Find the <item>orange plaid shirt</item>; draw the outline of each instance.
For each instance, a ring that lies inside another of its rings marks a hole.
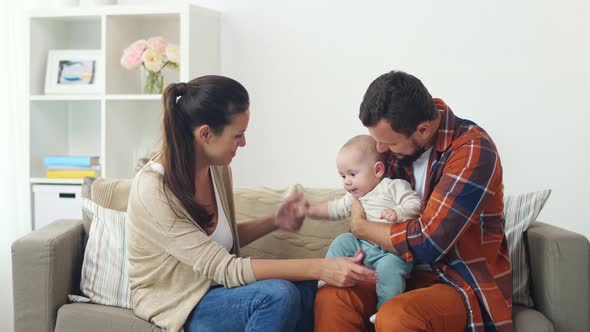
[[[473,122],[456,117],[449,107],[440,99],[433,99],[442,116],[441,123],[435,145],[430,154],[422,204],[422,212],[418,219],[392,225],[390,233],[392,243],[399,254],[407,260],[415,262],[416,270],[432,271],[439,281],[452,286],[462,295],[468,314],[467,331],[512,331],[512,277],[506,239],[504,233],[503,192],[502,167],[496,147],[487,133]],[[403,178],[415,185],[411,167],[401,168],[392,157],[388,177]]]

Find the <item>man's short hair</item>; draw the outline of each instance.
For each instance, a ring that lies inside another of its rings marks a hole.
[[[360,107],[359,118],[365,127],[373,127],[382,119],[387,120],[394,131],[409,136],[415,131],[417,126],[422,122],[432,120],[435,118],[437,110],[431,95],[419,79],[411,75],[401,71],[392,71],[382,75],[373,81],[369,86],[365,94]]]

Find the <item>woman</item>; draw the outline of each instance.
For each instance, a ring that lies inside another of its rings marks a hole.
[[[231,172],[228,166],[239,148],[245,146],[245,134],[249,119],[249,97],[244,87],[234,80],[220,76],[204,76],[186,83],[170,84],[164,94],[163,137],[162,152],[137,173],[131,188],[126,229],[130,280],[135,314],[169,331],[307,331],[313,328],[313,305],[316,283],[308,280],[321,279],[334,286],[351,286],[360,281],[376,281],[376,273],[359,264],[363,253],[351,258],[284,260],[262,260],[239,257],[239,248],[278,228],[293,231],[299,228],[304,218],[305,202],[300,194],[292,196],[272,216],[236,225],[232,194]]]

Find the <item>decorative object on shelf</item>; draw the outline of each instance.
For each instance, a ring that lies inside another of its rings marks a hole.
[[[100,51],[88,50],[50,50],[48,53],[45,86],[45,94],[58,93],[83,93],[88,94],[99,93],[101,90],[102,79],[101,74],[101,55]]]
[[[120,61],[121,65],[129,70],[134,70],[141,66],[142,74],[142,90],[144,94],[161,94],[163,91],[163,77],[162,70],[166,67],[177,69],[180,63],[178,46],[168,43],[164,37],[156,36],[145,40],[141,39],[134,42],[124,50]]]

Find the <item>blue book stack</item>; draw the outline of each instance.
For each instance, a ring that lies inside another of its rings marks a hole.
[[[99,165],[99,156],[46,156],[44,159],[44,166],[72,166],[87,167]]]
[[[99,175],[100,168],[98,156],[46,156],[44,159],[44,164],[47,169],[47,178],[83,178],[86,176],[90,176],[95,177]]]

